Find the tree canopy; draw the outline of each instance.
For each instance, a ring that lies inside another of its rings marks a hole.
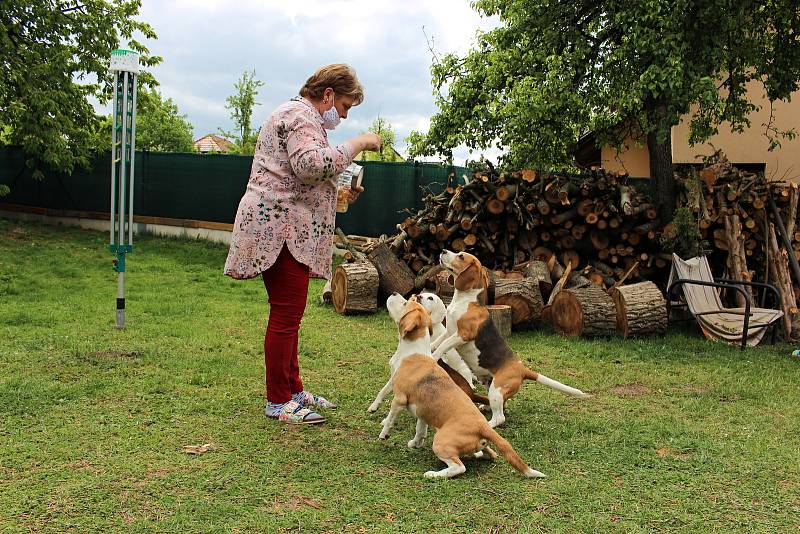
[[[230,115],[236,129],[235,133],[227,132],[222,132],[225,137],[233,138],[236,146],[236,152],[243,154],[253,154],[258,131],[254,133],[252,129],[252,117],[254,107],[259,104],[255,99],[258,94],[258,89],[266,84],[262,81],[257,80],[255,71],[244,72],[234,86],[236,93],[226,98],[226,108],[230,110]]]
[[[140,8],[140,0],[5,0],[0,11],[0,47],[3,51],[0,63],[0,127],[3,131],[4,142],[22,146],[35,177],[40,178],[45,167],[69,173],[77,165],[88,166],[97,147],[103,119],[96,114],[88,98],[93,97],[104,104],[112,95],[112,79],[107,72],[111,50],[120,47],[120,39],[128,40],[125,46],[142,54],[140,62],[145,67],[158,63],[160,58],[147,55],[148,49],[133,36],[137,32],[149,39],[157,37],[147,23],[135,20]],[[152,78],[144,72],[139,79],[145,83],[152,82]]]
[[[496,145],[504,151],[502,163],[512,167],[564,168],[573,165],[571,152],[578,137],[592,130],[600,143],[618,145],[629,136],[647,143],[651,158],[651,174],[655,179],[655,196],[662,205],[662,215],[669,219],[674,207],[674,183],[672,175],[671,128],[692,109],[691,142],[705,141],[725,122],[736,132],[750,125],[748,116],[755,106],[748,100],[747,87],[752,81],[762,84],[769,101],[788,98],[797,89],[800,78],[800,12],[794,0],[657,0],[598,2],[591,0],[478,0],[473,4],[481,14],[499,17],[499,27],[478,36],[476,45],[463,57],[451,54],[433,57],[432,76],[439,111],[432,119],[429,132],[411,134],[411,155],[452,154],[452,149],[462,144],[477,150]],[[776,146],[782,136],[795,134],[764,125],[764,130]]]
[[[177,106],[171,98],[163,99],[162,95],[156,90],[143,88],[138,92],[137,101],[136,145],[137,150],[145,150],[165,152],[193,152],[193,127],[187,120],[185,115],[180,114]]]
[[[395,141],[395,135],[393,127],[389,121],[379,116],[372,122],[367,131],[378,135],[381,139],[381,147],[380,151],[364,151],[356,158],[368,161],[383,161],[396,162],[405,160],[397,151],[394,147]]]

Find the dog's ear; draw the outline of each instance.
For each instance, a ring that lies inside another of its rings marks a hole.
[[[488,279],[477,262],[471,262],[470,265],[455,278],[454,285],[456,290],[463,291],[480,287],[484,279],[488,280]]]
[[[400,321],[399,328],[401,337],[405,337],[410,333],[419,328],[427,326],[426,323],[426,318],[422,311],[418,309],[414,309],[403,316]],[[427,317],[427,323],[430,324],[430,319]]]
[[[481,286],[484,291],[481,295],[481,298],[484,304],[488,304],[488,298],[489,279],[488,272],[484,269],[480,267],[481,277]]]

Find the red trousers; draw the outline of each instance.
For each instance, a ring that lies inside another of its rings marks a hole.
[[[275,263],[261,274],[267,291],[270,309],[264,344],[267,398],[269,402],[282,403],[291,400],[292,394],[303,391],[303,385],[300,378],[298,359],[298,332],[306,305],[309,281],[309,267],[295,260],[285,244]]]

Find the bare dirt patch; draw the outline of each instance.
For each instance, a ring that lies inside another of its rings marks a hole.
[[[675,458],[683,460],[687,459],[691,456],[686,453],[682,453],[666,447],[663,447],[656,450],[657,457],[663,458],[668,457]]]
[[[272,505],[272,509],[276,511],[287,510],[298,510],[305,507],[310,507],[316,509],[321,509],[322,507],[318,502],[313,499],[299,495],[295,495],[286,499],[276,498]]]

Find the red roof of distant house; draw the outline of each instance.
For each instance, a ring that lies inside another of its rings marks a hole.
[[[213,134],[208,134],[198,139],[193,142],[194,147],[201,153],[213,152],[228,153],[235,147],[234,143],[220,136]]]

